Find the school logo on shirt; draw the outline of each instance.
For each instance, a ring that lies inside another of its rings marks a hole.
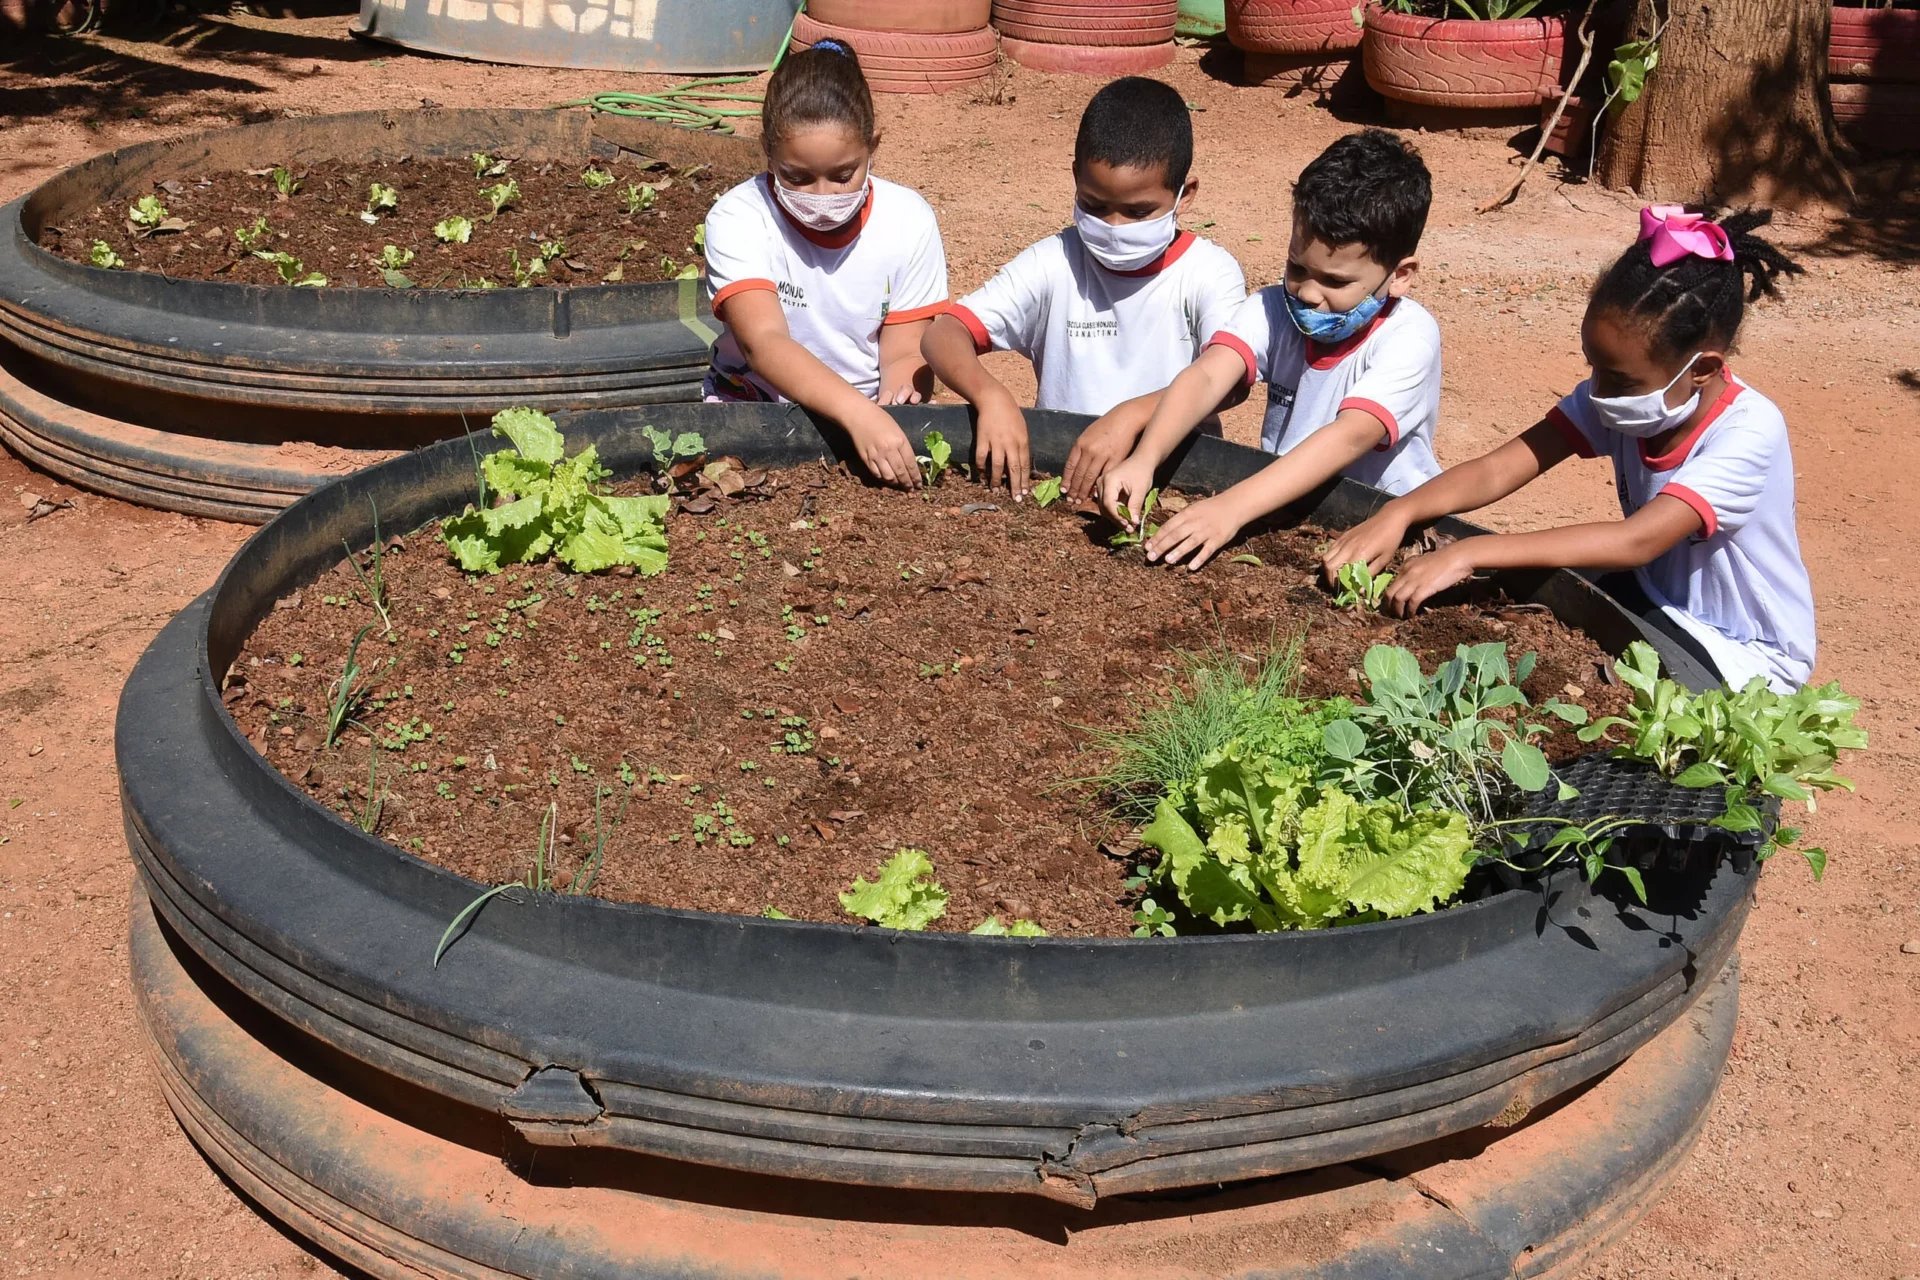
[[[807,307],[804,287],[783,280],[777,284],[778,295],[784,305],[803,309]]]
[[[1117,320],[1109,319],[1102,320],[1084,321],[1068,320],[1065,325],[1068,339],[1106,339],[1117,338],[1118,334]]]

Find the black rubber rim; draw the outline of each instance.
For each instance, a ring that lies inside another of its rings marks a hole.
[[[254,536],[208,595],[167,626],[141,661],[122,696],[116,742],[129,840],[160,912],[217,972],[282,1017],[365,1063],[460,1102],[507,1113],[532,1143],[612,1146],[743,1170],[874,1185],[1033,1192],[1085,1203],[1104,1195],[1268,1175],[1371,1156],[1482,1123],[1514,1104],[1544,1101],[1614,1065],[1679,1015],[1730,954],[1748,909],[1753,872],[1703,866],[1661,880],[1650,909],[1596,897],[1573,875],[1426,917],[1312,934],[1140,940],[999,940],[722,916],[559,897],[488,909],[436,971],[433,944],[478,886],[363,835],[290,785],[242,740],[219,698],[218,680],[272,600],[336,562],[341,538],[366,538],[370,497],[388,529],[412,528],[465,502],[473,464],[466,442],[454,440],[366,470],[304,498]],[[674,406],[654,414],[579,414],[564,424],[574,447],[592,441],[618,474],[647,458],[641,423],[704,433],[710,447],[771,466],[801,462],[837,449],[800,410],[775,406]],[[1649,631],[1585,580],[1555,573],[1507,583],[1614,648]],[[1204,492],[1251,473],[1267,454],[1201,439],[1178,461],[1177,483]],[[1344,525],[1373,508],[1382,495],[1343,480],[1290,512]],[[1057,469],[1086,418],[1030,414],[1037,463]],[[911,434],[935,426],[966,451],[972,428],[960,409],[898,411]]]

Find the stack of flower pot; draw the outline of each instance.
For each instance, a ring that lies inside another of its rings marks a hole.
[[[1361,44],[1362,31],[1347,0],[1226,0],[1225,24],[1229,42],[1244,53],[1244,79],[1247,83],[1310,88],[1331,86],[1350,66]]]
[[[1179,0],[993,0],[992,21],[1002,34],[1002,51],[1019,64],[1042,71],[1116,75],[1148,71],[1165,65],[1172,59]]]
[[[830,37],[856,50],[872,90],[884,93],[939,93],[970,86],[991,77],[997,62],[996,34],[988,24],[992,0],[811,0],[793,22],[792,49],[803,49]]]
[[[1875,6],[1871,7],[1834,6],[1830,50],[1830,96],[1836,124],[1860,145],[1876,149],[1903,150],[1920,145],[1920,21],[1920,9]]]
[[[1504,19],[1436,18],[1404,13],[1374,2],[1364,9],[1363,63],[1367,83],[1387,100],[1390,117],[1429,120],[1439,117],[1491,124],[1533,121],[1541,103],[1560,95],[1566,40],[1566,28],[1560,17]]]

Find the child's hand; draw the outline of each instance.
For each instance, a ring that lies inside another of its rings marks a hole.
[[[1090,424],[1077,439],[1071,451],[1062,475],[1062,488],[1068,497],[1076,501],[1093,496],[1101,477],[1112,467],[1122,462],[1132,451],[1140,435],[1137,426],[1115,420],[1115,415],[1110,413]]]
[[[918,488],[921,480],[921,471],[914,451],[904,432],[892,418],[876,407],[870,415],[862,415],[859,421],[846,424],[860,458],[870,474],[884,483],[906,489]]]
[[[916,354],[892,362],[882,367],[877,403],[881,405],[899,405],[924,403],[931,398],[933,377],[931,368]]]
[[[1146,494],[1153,488],[1153,468],[1145,459],[1130,457],[1099,476],[1098,484],[1099,494],[1102,505],[1110,517],[1131,530],[1137,525],[1139,512]],[[1124,505],[1131,519],[1123,519],[1118,509]]]
[[[1410,617],[1432,596],[1464,581],[1476,570],[1468,548],[1473,539],[1463,539],[1438,550],[1410,558],[1396,574],[1382,602],[1382,609],[1397,616]]]
[[[978,404],[974,463],[976,476],[990,489],[1003,480],[1016,498],[1024,498],[1030,490],[1030,446],[1028,430],[1022,412],[1010,396],[994,396]]]
[[[1164,560],[1169,564],[1176,564],[1186,555],[1189,571],[1197,570],[1238,534],[1243,524],[1222,495],[1193,503],[1171,517],[1145,545],[1146,558],[1150,561]]]
[[[1408,526],[1388,508],[1384,508],[1372,517],[1341,535],[1323,557],[1322,568],[1328,586],[1337,586],[1339,570],[1350,563],[1365,562],[1371,572],[1378,572],[1386,567],[1400,547]]]

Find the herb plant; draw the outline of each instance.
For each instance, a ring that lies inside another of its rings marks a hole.
[[[284,199],[290,198],[300,190],[302,184],[287,166],[276,166],[271,173],[271,181],[278,195]]]
[[[92,244],[89,259],[93,266],[104,269],[120,269],[125,267],[125,261],[106,241],[95,239]]]
[[[929,487],[935,485],[950,468],[951,446],[939,431],[930,431],[923,437],[927,453],[918,457],[924,480]]]
[[[1036,483],[1031,490],[1031,494],[1037,505],[1042,508],[1048,507],[1060,498],[1062,490],[1062,481],[1060,477],[1048,477]]]
[[[652,452],[652,464],[659,486],[666,492],[673,492],[672,468],[679,463],[700,458],[706,451],[704,439],[698,432],[684,432],[674,436],[649,424],[640,427],[649,442]]]
[[[366,698],[372,686],[372,674],[361,667],[357,660],[358,649],[368,631],[373,628],[369,625],[360,629],[350,644],[341,676],[329,687],[327,731],[323,746],[331,748]]]
[[[570,458],[564,454],[564,439],[547,415],[521,407],[494,414],[493,431],[511,440],[514,447],[489,454],[480,465],[487,487],[500,505],[468,509],[442,522],[442,535],[456,562],[469,572],[497,573],[503,565],[538,561],[550,555],[577,572],[594,572],[622,564],[635,566],[644,577],[662,573],[668,565],[666,496],[614,496],[604,490],[605,471],[592,444]]]
[[[1159,488],[1152,488],[1145,494],[1137,522],[1124,503],[1116,509],[1125,526],[1109,538],[1109,545],[1118,548],[1141,545],[1159,532],[1160,526],[1148,521],[1159,499]]]
[[[933,878],[933,867],[925,851],[903,847],[879,869],[874,883],[857,877],[850,889],[838,895],[841,905],[848,913],[888,928],[913,931],[922,931],[945,914],[949,895]]]
[[[467,244],[471,239],[474,224],[462,215],[453,215],[435,224],[433,231],[434,236],[444,243],[452,243]]]
[[[392,635],[393,629],[384,579],[384,546],[380,535],[377,506],[369,499],[373,512],[373,541],[371,551],[372,571],[370,575],[363,569],[351,548],[343,538],[343,547],[347,552],[347,562],[368,594],[369,602],[379,616],[384,629],[383,635]]]
[[[1357,611],[1377,611],[1386,590],[1396,576],[1388,571],[1374,575],[1365,562],[1355,561],[1342,566],[1337,575],[1338,590],[1332,603],[1338,608],[1351,608]]]
[[[128,221],[138,228],[149,231],[159,227],[169,216],[168,210],[156,196],[144,195],[128,208]]]

